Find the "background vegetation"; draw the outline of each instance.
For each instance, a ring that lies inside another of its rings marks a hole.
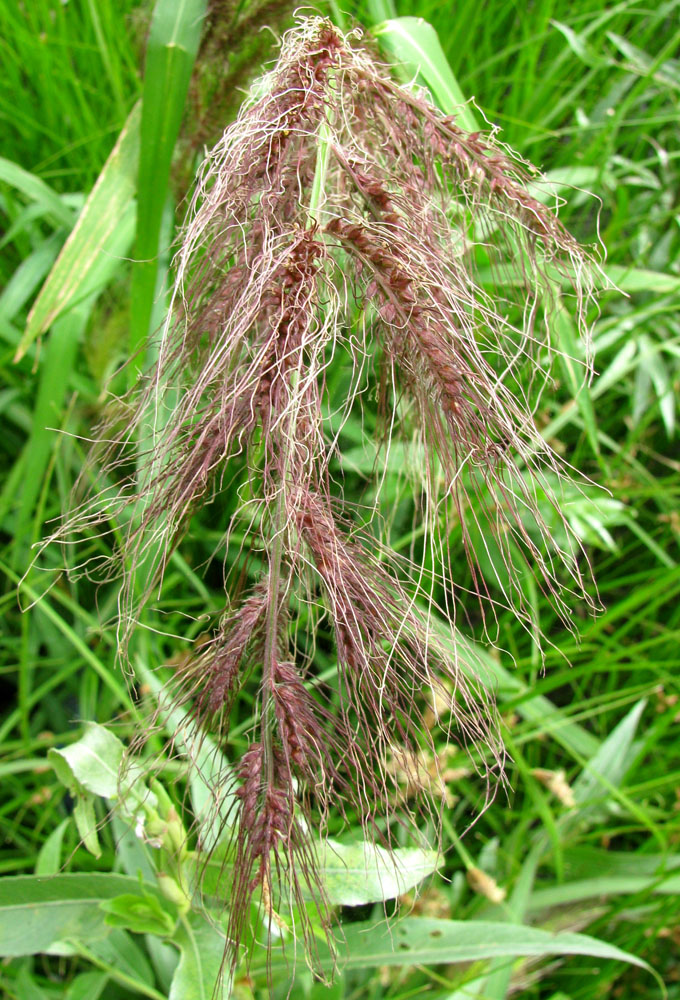
[[[611,492],[594,509],[574,496],[569,518],[587,543],[606,612],[596,620],[579,620],[580,644],[556,630],[537,596],[536,616],[553,642],[544,671],[530,637],[510,616],[501,622],[504,653],[488,654],[510,754],[509,787],[460,841],[480,802],[480,785],[455,756],[445,815],[445,866],[402,911],[425,917],[585,932],[648,961],[666,982],[669,996],[680,996],[680,797],[679,685],[677,667],[680,632],[680,531],[676,396],[680,374],[680,155],[677,142],[677,105],[680,83],[678,2],[605,5],[599,0],[439,4],[427,0],[390,4],[333,4],[332,16],[372,25],[397,14],[423,17],[433,25],[458,83],[509,144],[548,173],[565,202],[561,218],[585,244],[602,239],[615,288],[603,294],[594,322],[596,377],[574,402],[574,374],[569,366],[537,416],[546,438],[581,471]],[[128,742],[153,691],[140,675],[130,690],[114,663],[116,590],[60,581],[36,603],[45,581],[32,574],[18,588],[32,545],[64,507],[83,460],[83,441],[106,405],[106,379],[160,320],[172,233],[203,149],[235,114],[241,87],[275,51],[272,34],[290,22],[291,9],[283,4],[211,3],[202,37],[199,2],[178,50],[170,45],[176,25],[156,22],[147,46],[152,9],[148,3],[36,0],[0,6],[2,158],[0,162],[0,349],[3,357],[0,523],[3,541],[0,874],[126,870],[113,825],[102,827],[100,857],[86,853],[72,819],[73,801],[46,756],[82,737],[84,722],[115,723],[117,736]],[[486,997],[574,998],[647,995],[658,988],[646,970],[606,958],[585,956],[438,962],[414,939],[407,966],[357,960],[328,991],[301,970],[292,995],[333,998]],[[120,955],[12,957],[0,970],[0,985],[10,998],[167,996],[162,961],[142,937],[126,935],[126,975]],[[143,655],[149,665],[170,664],[182,647],[171,638],[192,618],[220,607],[222,510],[215,504],[196,517],[167,577],[159,607],[168,609],[162,632],[147,635]],[[90,244],[109,226],[103,253],[68,261],[58,285],[69,306],[55,318],[45,298],[35,306],[26,339],[28,313],[137,100],[142,95],[141,148],[128,138],[107,178]],[[243,996],[266,994],[264,970],[257,962],[237,986]],[[0,933],[23,918],[12,892],[0,893]],[[381,905],[343,911],[348,924],[382,914]],[[245,699],[235,728],[234,751],[250,717]],[[169,765],[182,778],[181,758]]]

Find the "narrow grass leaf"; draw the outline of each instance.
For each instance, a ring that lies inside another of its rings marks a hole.
[[[67,818],[60,823],[51,833],[41,846],[35,863],[35,874],[44,876],[57,874],[61,866],[61,857],[64,835],[71,821]]]
[[[0,316],[7,321],[13,320],[31,296],[39,283],[45,276],[53,264],[59,252],[61,244],[61,237],[58,233],[54,233],[39,244],[32,253],[23,259],[19,267],[15,270],[0,296]]]
[[[597,752],[590,760],[582,773],[571,786],[577,803],[581,806],[580,811],[581,816],[593,797],[601,797],[603,791],[607,791],[620,786],[630,762],[631,749],[639,722],[646,705],[646,700],[640,700],[609,735]]]
[[[579,349],[577,337],[572,320],[564,306],[561,302],[555,316],[555,324],[561,353],[560,358],[562,369],[566,379],[570,396],[576,399],[584,424],[590,445],[594,453],[599,457],[600,451],[597,427],[594,409],[589,387],[582,375],[577,369]]]
[[[529,909],[534,912],[558,906],[565,906],[588,899],[604,899],[611,896],[650,893],[675,896],[680,894],[680,874],[670,874],[660,877],[641,876],[632,874],[627,876],[607,876],[570,882],[537,890],[532,896]]]
[[[38,176],[24,169],[17,164],[0,156],[0,182],[5,182],[22,193],[26,198],[40,205],[47,215],[51,216],[56,223],[71,230],[74,220],[74,212],[57,193]]]
[[[167,194],[172,156],[180,126],[190,79],[200,40],[201,31],[207,0],[156,0],[149,36],[145,69],[142,103],[138,188],[139,203],[136,248],[137,264],[133,273],[131,349],[134,354],[145,341],[149,331],[155,293],[161,222]]]
[[[36,337],[46,332],[58,316],[77,299],[100,255],[105,252],[107,242],[118,226],[135,194],[139,153],[139,135],[141,110],[138,102],[132,110],[118,139],[82,211],[29,315],[25,332],[17,351],[16,360],[20,359]]]
[[[459,126],[469,132],[477,132],[480,127],[476,115],[466,100],[445,55],[435,29],[424,19],[416,17],[400,17],[388,20],[374,28],[372,33],[400,71],[403,79],[411,80],[415,74],[430,90],[435,101],[444,112],[457,114]]]

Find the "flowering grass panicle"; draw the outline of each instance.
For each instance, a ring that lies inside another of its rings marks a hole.
[[[60,535],[122,520],[127,526],[117,555],[124,572],[120,648],[125,649],[141,608],[159,587],[167,560],[197,508],[210,502],[233,476],[239,476],[242,501],[229,526],[263,549],[262,569],[243,594],[227,593],[223,617],[177,671],[172,689],[184,711],[228,751],[230,716],[244,684],[256,692],[256,721],[249,746],[234,768],[235,795],[227,823],[233,839],[234,877],[229,907],[234,962],[254,893],[268,915],[297,905],[297,919],[305,926],[305,893],[310,890],[327,918],[314,847],[331,810],[389,846],[396,821],[410,819],[390,757],[395,746],[407,761],[435,751],[425,717],[429,695],[448,700],[450,715],[437,719],[451,738],[468,747],[489,778],[502,773],[503,753],[488,695],[467,645],[456,642],[456,622],[480,613],[493,640],[498,606],[511,608],[532,627],[521,578],[530,570],[567,626],[575,599],[591,604],[587,563],[560,505],[559,484],[570,470],[541,437],[533,418],[558,348],[552,343],[557,281],[583,333],[589,288],[589,258],[535,193],[536,174],[490,135],[466,133],[417,90],[398,87],[357,32],[345,38],[328,21],[311,17],[285,35],[276,67],[253,88],[237,119],[203,162],[177,258],[173,306],[161,335],[157,362],[130,401],[125,433],[101,432],[108,489],[76,511]],[[406,559],[379,542],[380,493],[393,444],[406,438],[424,459],[412,492],[421,544]],[[339,445],[346,419],[359,416],[368,390],[378,395],[374,497],[360,505],[343,490]],[[322,623],[331,630],[337,675],[322,682],[315,665],[314,640]],[[479,565],[493,546],[505,568],[493,590]],[[450,538],[455,536],[468,561],[469,575],[463,581],[451,570]],[[347,371],[344,398],[334,397],[329,373]],[[449,615],[447,635],[434,623]],[[141,455],[131,472],[131,446]]]

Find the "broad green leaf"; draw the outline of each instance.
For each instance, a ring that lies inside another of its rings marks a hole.
[[[144,892],[144,896],[125,894],[103,902],[100,906],[106,915],[106,922],[108,926],[124,928],[134,933],[145,934],[153,934],[163,937],[172,933],[176,922],[176,916],[169,912],[169,903],[162,904],[157,897]]]
[[[48,753],[48,759],[52,765],[58,778],[69,790],[76,799],[74,814],[79,833],[87,850],[96,857],[100,856],[93,796],[100,796],[111,799],[116,798],[118,793],[119,772],[123,754],[123,744],[103,726],[91,724],[82,739],[63,749],[51,749]]]
[[[109,931],[100,903],[127,893],[143,896],[138,880],[126,876],[104,873],[84,874],[61,874],[49,877],[33,876],[13,876],[0,879],[0,956],[11,957],[46,952],[59,942],[69,940],[91,942],[107,935]],[[144,891],[159,896],[155,886],[145,885]]]
[[[358,905],[392,899],[408,891],[438,868],[438,856],[436,852],[417,849],[398,849],[390,851],[365,841],[349,845],[344,845],[328,839],[320,853],[319,873],[329,900],[333,905]]]
[[[192,913],[183,919],[173,939],[173,943],[180,949],[180,960],[173,978],[168,1000],[226,1000],[231,995],[226,969],[218,990],[215,989],[221,974],[226,945],[226,936],[212,923],[199,913]]]
[[[68,787],[79,786],[93,794],[111,799],[116,797],[118,793],[119,773],[124,751],[123,744],[105,727],[90,723],[82,739],[62,749],[51,749],[48,754],[48,758],[61,782]]]
[[[438,868],[438,859],[436,852],[417,849],[397,849],[391,851],[364,841],[347,845],[329,839],[317,848],[317,870],[329,902],[334,905],[355,906],[392,899],[410,890]],[[206,859],[190,857],[189,865],[204,894],[221,898],[228,898],[233,874],[233,860],[228,852],[228,845],[221,845]],[[303,886],[302,890],[308,900],[314,898]]]
[[[93,188],[75,225],[30,312],[25,332],[17,351],[16,360],[20,359],[36,337],[46,332],[60,314],[82,296],[83,287],[102,254],[107,254],[111,260],[127,253],[131,240],[130,225],[120,226],[135,194],[139,153],[140,105],[136,104],[131,112],[123,129]]]
[[[645,968],[649,967],[641,959],[595,938],[580,934],[552,932],[529,926],[483,921],[452,921],[418,918],[406,918],[395,926],[371,923],[349,925],[344,930],[347,958],[343,968],[369,968],[384,965],[412,965],[466,962],[506,956],[535,956],[579,954],[619,960]]]
[[[345,925],[343,929],[343,940],[337,964],[341,969],[350,970],[396,965],[417,966],[474,962],[496,958],[530,956],[535,957],[581,955],[626,962],[644,969],[656,976],[647,963],[635,956],[596,938],[581,934],[563,932],[557,933],[530,926],[488,921],[458,921],[409,917],[398,922],[370,921]],[[326,950],[320,956],[323,968],[333,968],[333,958]],[[272,962],[273,974],[286,967],[277,955]]]
[[[469,132],[477,132],[480,127],[471,106],[467,102],[446,58],[435,29],[421,17],[400,17],[385,21],[372,30],[380,45],[389,55],[405,81],[413,79],[414,74],[428,87],[441,110],[448,114],[456,114],[460,127]]]
[[[77,953],[91,960],[119,982],[149,997],[165,999],[154,987],[155,979],[153,971],[143,948],[136,938],[120,928],[110,929],[107,936],[77,947]]]
[[[523,924],[529,906],[537,870],[544,850],[542,836],[539,843],[535,843],[524,861],[510,898],[505,907],[505,914],[509,922],[519,925]],[[505,1000],[509,987],[512,974],[512,966],[502,958],[491,961],[488,978],[482,981],[483,988],[482,992],[486,1000]]]

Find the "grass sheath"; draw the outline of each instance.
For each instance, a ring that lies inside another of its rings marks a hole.
[[[564,512],[560,490],[573,472],[543,439],[533,419],[558,351],[552,337],[555,308],[565,301],[585,342],[592,259],[532,192],[541,178],[491,134],[467,133],[416,89],[398,86],[358,31],[344,36],[326,20],[309,17],[285,35],[276,67],[253,87],[237,119],[204,160],[179,248],[172,308],[162,331],[157,364],[123,402],[125,419],[99,428],[95,456],[109,484],[76,508],[55,537],[63,541],[119,521],[128,525],[114,565],[85,564],[91,576],[123,571],[120,636],[123,657],[141,609],[157,590],[170,554],[198,507],[211,501],[232,474],[240,475],[243,500],[227,529],[227,544],[237,525],[264,554],[262,572],[241,595],[225,594],[225,610],[213,632],[176,671],[176,702],[222,745],[228,743],[231,708],[243,685],[255,685],[260,721],[235,771],[237,788],[230,817],[236,863],[228,923],[234,963],[256,892],[271,926],[275,914],[292,907],[312,956],[314,931],[305,900],[311,890],[325,928],[331,920],[316,867],[314,829],[323,834],[330,812],[360,824],[367,838],[390,846],[402,821],[417,831],[388,758],[396,746],[407,762],[435,749],[424,717],[429,693],[450,706],[438,721],[452,739],[470,749],[491,794],[505,762],[493,706],[467,645],[456,644],[456,627],[476,615],[491,642],[498,642],[498,611],[510,608],[529,631],[535,627],[523,580],[530,573],[559,620],[570,628],[576,600],[595,608],[588,562]],[[380,542],[380,475],[373,518],[345,493],[337,465],[343,419],[360,412],[366,392],[376,392],[382,421],[374,444],[383,462],[399,439],[423,456],[422,474],[412,484],[423,546],[405,559]],[[322,621],[331,627],[338,677],[323,685],[315,673],[314,644]],[[500,598],[487,587],[479,564],[493,551],[507,571]],[[350,374],[349,390],[340,403],[332,397],[327,375],[340,358]],[[447,547],[456,533],[470,568],[465,582],[451,573]],[[154,429],[138,475],[129,456],[151,413]],[[449,641],[430,627],[432,603],[449,616]],[[422,788],[421,807],[438,827],[437,807]]]

